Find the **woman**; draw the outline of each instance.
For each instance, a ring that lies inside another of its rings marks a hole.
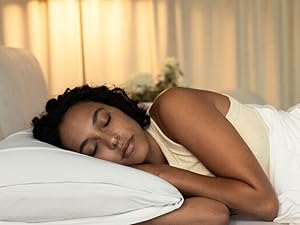
[[[137,102],[130,99],[122,89],[118,88],[110,89],[105,86],[91,87],[84,85],[65,92],[56,99],[50,99],[46,106],[46,112],[32,120],[34,137],[38,139],[60,147],[124,165],[132,166],[159,176],[176,186],[186,198],[182,207],[172,212],[141,224],[179,225],[208,224],[228,224],[229,214],[239,214],[251,216],[260,219],[270,221],[277,217],[278,209],[278,203],[277,196],[270,182],[269,166],[270,144],[270,126],[262,111],[269,108],[251,105],[243,105],[231,97],[212,92],[185,88],[173,88],[164,92],[157,97],[148,111],[139,106]]]

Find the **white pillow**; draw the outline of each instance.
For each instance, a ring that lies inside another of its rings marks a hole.
[[[147,220],[169,212],[180,207],[183,202],[183,198],[179,191],[172,185],[160,178],[151,174],[132,168],[101,160],[77,153],[61,149],[34,139],[30,130],[27,130],[13,134],[0,142],[0,224],[15,225],[21,225],[31,223],[69,225],[127,225]]]

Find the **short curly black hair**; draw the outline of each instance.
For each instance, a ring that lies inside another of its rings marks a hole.
[[[117,108],[135,120],[142,128],[146,129],[149,125],[150,121],[150,117],[147,115],[145,107],[139,105],[139,102],[130,98],[122,88],[115,87],[110,89],[106,86],[102,86],[92,87],[88,85],[84,85],[71,89],[67,89],[63,94],[49,100],[46,105],[45,110],[39,117],[34,117],[31,124],[33,128],[33,134],[34,138],[61,148],[64,148],[59,135],[59,127],[64,115],[70,107],[78,103],[91,101],[96,102],[100,102]]]

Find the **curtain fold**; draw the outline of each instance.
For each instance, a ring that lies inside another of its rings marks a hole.
[[[173,56],[178,59],[184,72],[187,85],[191,87],[220,91],[236,89],[243,89],[256,93],[269,103],[281,108],[286,108],[300,101],[300,67],[299,63],[300,51],[300,0],[143,0],[42,0],[1,0],[0,5],[0,43],[8,46],[25,48],[33,52],[41,63],[51,96],[56,95],[68,88],[87,83],[94,85],[103,84],[122,84],[139,72],[149,72],[155,78],[159,71],[160,63],[166,56]]]

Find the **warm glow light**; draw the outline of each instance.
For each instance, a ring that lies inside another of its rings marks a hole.
[[[55,81],[50,84],[51,88],[55,94],[63,92],[66,87],[74,87],[82,84],[83,77],[82,76],[82,61],[80,31],[80,13],[78,1],[70,0],[66,0],[64,1],[49,1],[48,4],[49,32],[49,37],[50,59],[53,63],[50,69],[52,75],[51,79]]]
[[[3,15],[3,25],[4,43],[9,46],[13,46],[23,48],[21,47],[26,46],[26,41],[24,35],[24,22],[25,24],[24,13],[21,7],[17,4],[8,4],[2,9]]]
[[[86,72],[89,78],[87,82],[93,81],[93,83],[117,83],[124,82],[124,73],[120,56],[120,53],[123,52],[126,47],[123,42],[126,37],[124,37],[124,29],[126,29],[126,17],[124,13],[126,12],[126,4],[122,1],[108,1],[86,0],[82,1],[83,23],[84,44],[86,52],[85,52],[87,68]],[[116,74],[121,74],[113,78],[106,75],[113,68]],[[101,64],[101,53],[106,56],[106,64]]]
[[[43,1],[37,1],[39,0],[33,1],[33,0],[28,2],[27,8],[28,22],[28,30],[31,35],[29,37],[29,47],[34,54],[37,58],[40,63],[44,73],[43,73],[45,77],[45,81],[49,81],[48,74],[48,69],[49,71],[48,62],[48,55],[45,46],[47,46],[48,40],[48,36],[47,29],[48,31],[47,20],[46,15],[47,15],[46,11],[47,11],[46,3]]]
[[[149,59],[149,55],[156,56],[155,48],[154,29],[154,20],[150,10],[153,5],[152,1],[140,1],[136,2],[121,0],[108,1],[90,0],[85,0],[80,2],[82,3],[83,21],[83,28],[85,52],[86,71],[88,79],[88,83],[99,84],[105,83],[118,85],[124,83],[132,73],[132,69],[128,63],[123,57],[125,55],[131,56],[135,66],[134,71],[147,71],[152,72],[154,60]],[[133,46],[138,46],[134,50]],[[113,76],[108,75],[113,74]]]

